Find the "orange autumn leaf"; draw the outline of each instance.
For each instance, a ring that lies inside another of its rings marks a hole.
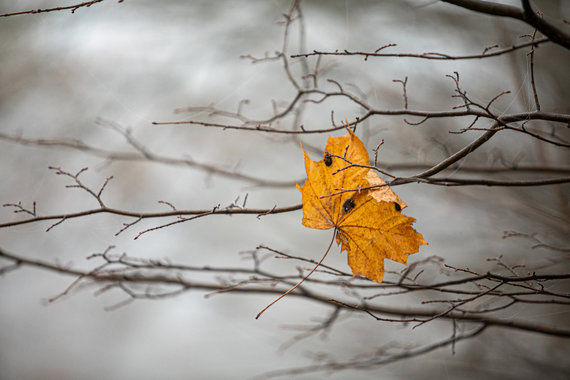
[[[310,228],[323,229],[335,228],[337,244],[341,244],[342,251],[347,251],[349,264],[354,276],[361,275],[381,284],[384,272],[384,258],[406,264],[408,255],[418,252],[420,246],[428,243],[411,226],[415,219],[401,214],[401,210],[407,206],[385,183],[375,172],[367,167],[360,167],[352,165],[370,165],[369,157],[365,147],[355,134],[350,131],[347,135],[340,137],[329,137],[323,161],[312,161],[305,152],[305,165],[308,178],[303,187],[296,185],[302,194],[303,212],[303,225]],[[371,189],[365,189],[371,186],[381,186]]]

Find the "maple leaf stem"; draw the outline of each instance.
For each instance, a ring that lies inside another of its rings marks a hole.
[[[319,267],[329,252],[334,242],[337,230],[335,228],[332,239],[327,249],[322,257],[319,261],[308,274],[304,277],[295,285],[276,299],[269,304],[262,310],[258,313],[255,319],[257,319],[268,309],[274,304],[296,289],[299,286]]]

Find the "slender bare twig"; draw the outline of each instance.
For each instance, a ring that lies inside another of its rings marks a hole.
[[[315,56],[324,56],[328,55],[335,56],[352,56],[350,55],[364,56],[365,60],[369,57],[402,58],[414,58],[432,60],[462,60],[481,59],[503,55],[530,46],[536,46],[549,41],[549,38],[545,37],[530,42],[515,44],[510,47],[495,51],[491,53],[485,51],[481,54],[457,56],[441,53],[433,52],[429,52],[417,54],[409,53],[385,53],[371,52],[349,51],[347,50],[331,52],[319,51],[314,51],[310,53],[292,55],[291,58]],[[396,44],[391,44],[388,46],[396,46]]]
[[[533,44],[528,54],[529,58],[530,69],[531,79],[531,85],[532,87],[536,110],[539,111],[541,109],[537,91],[536,86],[534,65],[535,47]],[[532,41],[534,41],[536,36],[537,29],[536,28],[531,36],[530,36]]]
[[[408,77],[406,76],[404,80],[402,80],[396,79],[392,81],[396,83],[401,83],[403,90],[404,108],[404,109],[408,109],[408,104],[407,87]]]
[[[76,10],[83,7],[89,7],[95,4],[101,2],[105,0],[92,0],[89,1],[72,5],[59,7],[40,9],[27,10],[23,11],[15,12],[0,14],[0,17],[7,17],[20,15],[35,14],[52,12],[66,10],[71,10],[71,13],[75,13]],[[119,4],[125,0],[118,0]]]
[[[253,131],[269,133],[290,134],[304,134],[327,133],[345,129],[346,125],[340,125],[329,128],[296,130],[288,130],[271,127],[268,121],[264,120],[254,126],[225,124],[190,120],[188,121],[153,122],[154,125],[197,125],[208,127],[246,131]],[[475,116],[483,118],[493,118],[486,112],[473,110],[435,111],[407,110],[386,110],[376,109],[366,106],[368,110],[366,114],[359,118],[359,123],[374,115],[383,116],[416,116],[425,118],[425,121],[430,119],[449,118],[454,118],[470,116]],[[563,123],[570,123],[570,115],[550,112],[535,111],[533,112],[519,113],[501,116],[499,119],[506,123],[529,120],[542,120]],[[334,96],[342,96],[352,98],[351,100],[357,99],[344,92],[326,92],[319,90],[311,90],[311,92],[323,94],[323,99]],[[359,100],[359,105],[364,105]]]
[[[477,12],[484,13],[490,15],[511,18],[522,21],[537,29],[555,43],[570,50],[570,35],[564,31],[549,23],[536,15],[532,9],[528,0],[521,0],[523,6],[522,9],[514,6],[501,4],[493,2],[481,0],[442,0],[442,1]]]
[[[136,212],[106,207],[95,209],[86,210],[74,213],[58,214],[42,216],[16,221],[6,222],[0,224],[0,228],[13,227],[19,225],[44,221],[51,220],[72,219],[92,215],[104,213],[130,217],[138,219],[160,218],[169,217],[175,217],[187,215],[201,215],[205,214],[220,215],[246,214],[253,215],[261,215],[276,214],[300,210],[303,205],[294,205],[292,206],[279,208],[275,207],[267,209],[217,209],[213,212],[210,210],[182,210],[163,212]]]
[[[74,180],[75,184],[71,185],[66,185],[65,188],[76,188],[81,189],[85,191],[93,197],[99,204],[101,208],[107,208],[101,198],[102,193],[105,188],[111,179],[113,179],[113,176],[107,177],[97,193],[89,187],[83,184],[78,177],[89,169],[87,167],[80,169],[76,174],[72,174],[64,170],[59,167],[54,167],[50,166],[49,169],[54,171],[56,175],[66,176]]]

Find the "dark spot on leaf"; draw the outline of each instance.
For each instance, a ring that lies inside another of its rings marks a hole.
[[[355,204],[353,200],[352,199],[348,199],[344,202],[343,206],[343,210],[345,213],[349,213],[355,206]]]
[[[395,203],[395,207],[396,211],[401,211],[401,206],[397,203]]]
[[[324,160],[325,165],[327,166],[331,166],[332,164],[332,159],[331,155],[327,152],[325,155]]]

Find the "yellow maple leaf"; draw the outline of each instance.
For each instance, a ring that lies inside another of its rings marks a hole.
[[[429,244],[411,226],[415,219],[401,214],[401,210],[407,206],[369,166],[369,157],[365,147],[355,134],[350,131],[346,136],[328,138],[323,161],[312,161],[305,151],[305,165],[308,178],[303,186],[296,185],[302,194],[303,212],[303,225],[310,228],[323,229],[335,228],[337,244],[341,244],[342,251],[347,251],[349,265],[352,269],[354,275],[361,275],[381,284],[384,272],[384,258],[406,264],[408,255],[418,252],[419,246]],[[370,189],[369,186],[381,186]]]

